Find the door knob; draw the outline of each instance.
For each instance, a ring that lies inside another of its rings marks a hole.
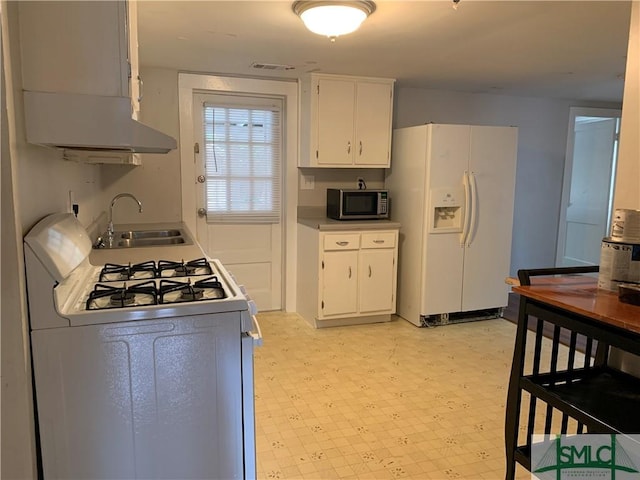
[[[203,175],[199,175],[197,178],[197,182],[200,183],[205,183],[206,179],[207,178]]]
[[[204,208],[198,208],[197,213],[199,217],[206,217],[207,213],[206,209]]]

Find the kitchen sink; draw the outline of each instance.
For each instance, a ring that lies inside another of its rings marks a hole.
[[[182,236],[181,231],[176,229],[172,229],[168,230],[143,230],[129,231],[121,233],[119,237],[123,239],[164,239],[167,237],[178,237]],[[183,242],[176,242],[179,243],[185,243]]]
[[[117,241],[117,246],[123,248],[141,247],[150,246],[177,245],[181,244],[185,244],[185,239],[181,237],[172,237],[168,238],[156,237],[154,238],[145,238],[121,239]]]
[[[114,232],[111,243],[108,240],[108,236],[106,233],[99,237],[95,243],[93,248],[102,249],[133,248],[184,245],[191,245],[194,243],[188,233],[181,229],[154,229],[150,230],[138,230],[118,231]]]

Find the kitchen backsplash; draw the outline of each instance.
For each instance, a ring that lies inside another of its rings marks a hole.
[[[365,181],[367,188],[384,188],[384,169],[332,169],[298,168],[298,206],[309,207],[326,207],[326,190],[329,188],[358,188],[357,178],[361,178]],[[305,183],[304,177],[313,176],[313,189],[304,189]]]

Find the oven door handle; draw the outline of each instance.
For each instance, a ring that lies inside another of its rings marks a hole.
[[[255,327],[255,331],[248,332],[250,333],[248,334],[252,337],[254,346],[262,346],[263,344],[263,338],[260,325],[258,320],[255,315],[250,316]]]

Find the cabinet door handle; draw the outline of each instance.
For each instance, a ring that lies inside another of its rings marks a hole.
[[[363,147],[362,141],[359,141],[359,155],[362,155]]]
[[[350,243],[347,241],[336,241],[336,244],[340,246],[346,246]]]
[[[347,153],[350,154],[351,150],[351,143],[352,142],[348,141],[347,148]]]
[[[368,276],[371,277],[372,275],[372,270],[370,265],[368,266],[369,274]]]
[[[348,276],[349,280],[352,276],[352,270],[350,266],[348,268],[349,275]]]
[[[386,242],[383,240],[377,239],[372,241],[374,242],[373,243],[379,244],[383,244]]]

